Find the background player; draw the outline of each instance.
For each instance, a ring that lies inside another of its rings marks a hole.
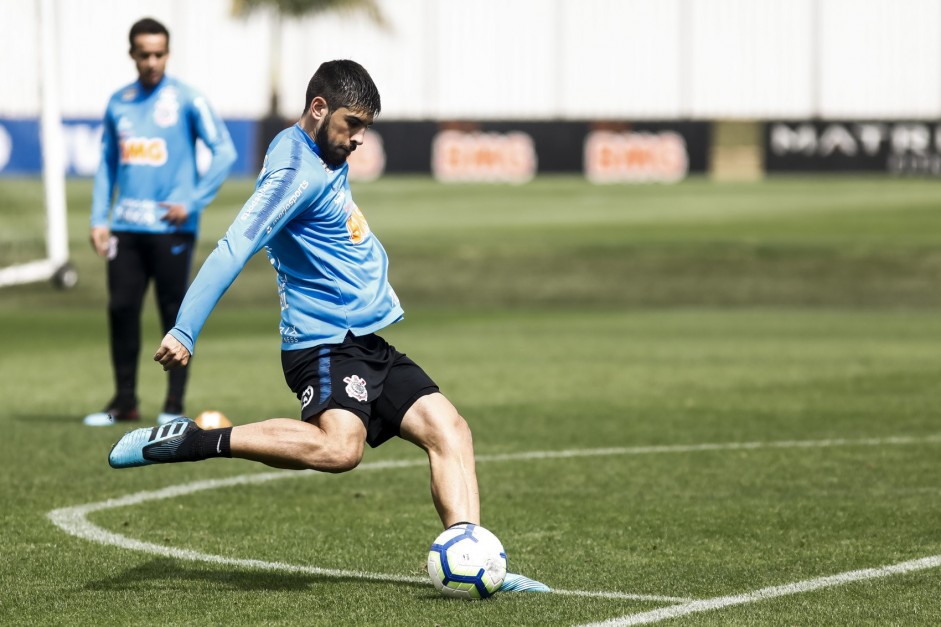
[[[308,85],[305,110],[299,122],[281,133],[271,142],[255,191],[201,269],[185,297],[175,326],[168,332],[154,358],[168,370],[188,364],[198,336],[211,311],[250,258],[264,246],[277,273],[281,307],[282,363],[286,380],[301,404],[301,421],[279,418],[223,429],[203,430],[187,418],[126,434],[112,449],[108,462],[116,468],[227,457],[249,459],[280,468],[343,472],[357,467],[363,456],[365,442],[374,447],[397,435],[426,451],[430,462],[432,499],[444,526],[481,521],[472,437],[468,425],[428,375],[414,362],[374,333],[402,319],[404,313],[388,280],[386,253],[351,197],[346,159],[364,140],[366,131],[380,110],[380,95],[367,71],[352,60],[322,63]],[[540,583],[510,572],[503,585],[504,590],[548,590]]]
[[[146,17],[133,25],[129,33],[130,53],[139,74],[138,80],[118,90],[109,101],[103,123],[102,155],[94,186],[91,219],[91,242],[98,255],[107,258],[108,304],[111,354],[116,393],[101,411],[85,416],[84,423],[91,426],[107,426],[117,421],[138,421],[137,371],[140,348],[140,315],[144,296],[150,280],[154,279],[160,316],[165,333],[173,325],[188,283],[191,262],[201,211],[211,202],[235,160],[236,152],[225,126],[204,97],[183,82],[164,74],[169,54],[169,31],[158,21]],[[183,368],[169,373],[167,393],[157,422],[163,424],[183,414],[187,370]],[[199,137],[212,152],[211,166],[200,178],[196,164],[196,141]],[[117,187],[117,195],[112,206],[113,188]]]

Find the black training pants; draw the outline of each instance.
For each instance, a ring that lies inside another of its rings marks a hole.
[[[155,282],[157,303],[164,334],[173,327],[188,284],[195,239],[193,233],[168,233],[164,234],[113,232],[108,259],[109,316],[111,352],[117,398],[136,400],[137,371],[141,342],[141,313],[143,300],[151,279]],[[181,413],[188,368],[170,370],[165,410]]]

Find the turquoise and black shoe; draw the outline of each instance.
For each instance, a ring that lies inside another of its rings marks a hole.
[[[501,592],[551,592],[550,588],[544,584],[540,582],[518,574],[507,572],[500,589]]]
[[[115,469],[178,461],[176,453],[182,442],[194,431],[199,429],[195,422],[184,416],[161,426],[138,429],[126,433],[112,448],[109,455],[109,465]]]

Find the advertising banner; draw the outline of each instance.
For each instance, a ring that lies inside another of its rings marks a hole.
[[[883,172],[899,175],[941,176],[941,123],[917,121],[778,121],[767,123],[765,133],[765,167],[768,172]]]
[[[12,119],[0,118],[0,176],[9,175],[17,176],[38,175],[42,170],[42,157],[38,118]],[[70,176],[89,177],[94,176],[100,162],[102,125],[100,120],[80,119],[64,119],[63,126],[66,161],[66,174]],[[224,120],[239,154],[231,172],[237,176],[254,176],[258,173],[255,162],[256,122],[251,120]],[[204,166],[210,157],[208,149],[199,144],[198,161]]]
[[[673,182],[683,179],[688,173],[705,173],[708,167],[710,124],[705,122],[609,122],[601,123],[570,121],[520,122],[508,121],[475,122],[454,121],[450,122],[377,122],[367,134],[367,146],[371,137],[380,135],[385,155],[385,173],[430,173],[441,182],[525,183],[537,175],[558,173],[581,174],[598,183]],[[359,151],[351,159],[351,174],[355,171],[353,160]]]
[[[707,172],[711,125],[705,122],[675,122],[497,121],[489,122],[379,121],[368,130],[365,143],[352,153],[349,161],[351,180],[374,180],[386,174],[430,174],[441,182],[522,184],[541,174],[580,174],[597,183],[677,182],[688,174]],[[38,119],[0,119],[0,176],[39,175],[42,167]],[[100,158],[101,123],[97,120],[68,119],[63,122],[68,176],[94,177]],[[261,121],[227,119],[226,123],[239,156],[231,175],[256,177],[266,142]],[[199,148],[198,161],[202,167],[208,163],[208,150]],[[293,122],[284,120],[268,135]]]

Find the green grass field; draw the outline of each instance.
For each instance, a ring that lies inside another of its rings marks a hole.
[[[103,266],[86,243],[90,183],[69,182],[71,248],[81,283],[68,293],[39,284],[0,290],[0,463],[3,467],[0,620],[3,624],[259,624],[440,626],[630,624],[664,621],[684,625],[936,625],[941,623],[941,409],[937,385],[941,374],[941,217],[937,182],[874,178],[789,178],[742,185],[693,180],[674,186],[591,186],[575,178],[543,179],[524,186],[445,186],[406,177],[353,187],[357,201],[391,256],[391,277],[408,313],[383,335],[427,368],[474,428],[485,525],[504,540],[512,569],[540,579],[561,592],[541,595],[500,594],[485,602],[450,601],[435,594],[423,571],[427,547],[440,530],[428,492],[427,466],[420,451],[399,440],[367,453],[361,468],[341,476],[278,472],[237,459],[112,471],[105,456],[124,429],[86,429],[80,419],[110,397]],[[264,259],[254,259],[224,299],[203,331],[191,376],[188,410],[220,409],[237,423],[298,413],[281,375],[274,276]],[[0,240],[20,242],[29,211],[41,202],[40,182],[0,179],[0,223],[16,224]],[[205,217],[199,258],[205,258],[251,190],[251,182],[230,181]],[[162,401],[164,373],[148,359],[161,338],[149,299],[140,390],[144,417],[152,421]],[[21,255],[27,244],[5,245],[0,257]]]

